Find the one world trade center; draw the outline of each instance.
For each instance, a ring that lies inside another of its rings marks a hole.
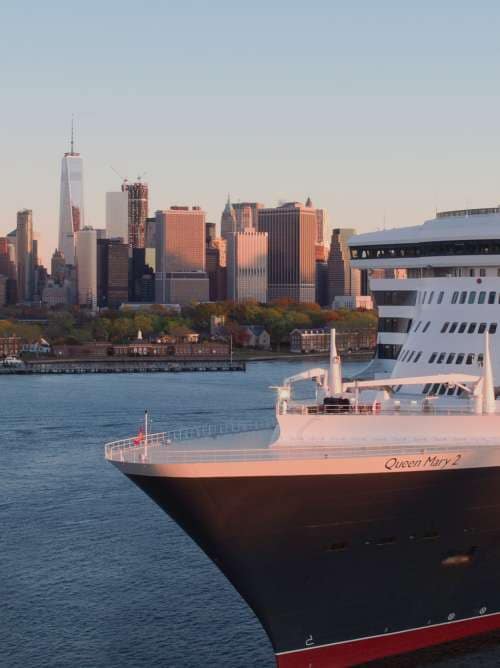
[[[75,265],[75,233],[84,227],[83,190],[83,161],[79,153],[74,152],[74,134],[72,125],[70,152],[65,153],[62,162],[61,177],[60,200],[59,235],[59,241],[58,248],[64,256],[66,264]]]

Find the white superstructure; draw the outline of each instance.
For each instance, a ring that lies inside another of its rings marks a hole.
[[[439,373],[459,373],[476,374],[483,363],[484,335],[488,331],[492,340],[492,365],[495,376],[500,377],[500,346],[495,343],[500,334],[500,207],[441,212],[422,225],[357,235],[349,240],[353,266],[369,271],[371,291],[379,311],[379,329],[376,361],[372,367],[373,373],[400,376],[415,376]],[[419,393],[445,395],[453,395],[458,389],[426,384],[413,390]]]

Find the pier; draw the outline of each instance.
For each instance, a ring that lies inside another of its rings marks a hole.
[[[211,360],[194,359],[186,360],[132,359],[111,359],[107,359],[39,360],[26,361],[23,365],[15,366],[0,366],[0,375],[65,374],[106,373],[152,373],[167,372],[171,373],[188,372],[217,372],[246,371],[246,365],[245,361],[234,361],[217,359]]]

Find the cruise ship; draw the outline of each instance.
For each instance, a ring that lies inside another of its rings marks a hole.
[[[500,288],[500,209],[485,209],[443,213],[419,227],[360,235],[350,240],[353,264],[371,271],[373,293],[380,310],[378,349],[371,379],[344,381],[332,331],[329,368],[314,368],[285,379],[276,389],[275,415],[269,424],[235,423],[150,435],[146,422],[138,436],[106,444],[105,457],[174,519],[220,569],[258,618],[272,643],[278,668],[324,668],[353,666],[500,628],[500,402],[494,397],[500,357],[497,328]],[[312,382],[314,399],[298,400],[295,385]]]
[[[416,375],[434,372],[470,371],[482,358],[482,342],[485,330],[496,336],[500,317],[500,207],[440,212],[422,225],[361,234],[349,240],[352,266],[368,270],[371,290],[379,312],[377,356],[370,370],[375,375]],[[493,347],[493,366],[496,377],[500,378],[500,347]],[[426,393],[444,394],[444,386],[425,388]],[[414,388],[415,392],[423,392],[422,388]]]

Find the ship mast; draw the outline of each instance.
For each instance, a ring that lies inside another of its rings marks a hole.
[[[335,328],[331,328],[330,349],[330,357],[328,377],[328,395],[331,397],[342,394],[342,377],[341,360],[337,353],[336,342],[336,332]]]

